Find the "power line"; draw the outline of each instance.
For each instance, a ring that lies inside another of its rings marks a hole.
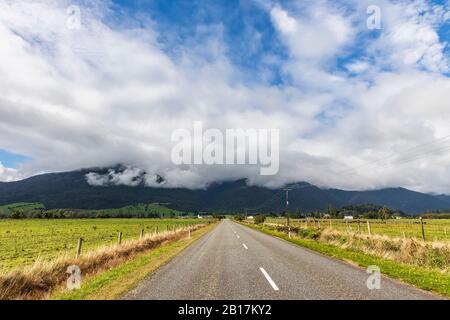
[[[253,208],[246,208],[246,210],[256,211],[266,206],[272,202],[277,202],[282,201],[282,198],[285,193],[281,192],[287,188],[283,188],[285,189],[274,189],[275,193],[275,194],[268,199],[263,202],[258,206]],[[288,188],[293,191],[296,190],[307,188],[317,188],[316,186],[308,184],[304,184],[306,185],[291,187],[292,188]]]
[[[433,144],[437,144],[445,142],[450,142],[448,141],[444,141],[449,138],[450,138],[450,135],[435,140],[435,141],[422,144],[412,147],[406,149],[400,152],[393,153],[388,156],[384,157],[368,163],[359,166],[349,170],[346,170],[351,172],[357,169],[367,166],[375,165],[377,163],[381,162],[399,155],[400,153],[407,154],[417,149],[420,153],[421,152],[421,148],[426,147]]]
[[[424,143],[404,150],[400,152],[393,153],[388,156],[378,159],[344,171],[338,173],[338,175],[343,175],[345,176],[355,172],[359,169],[366,167],[376,167],[377,164],[388,160],[394,157],[399,156],[399,154],[403,155],[405,159],[399,162],[391,161],[383,164],[378,168],[382,168],[394,164],[401,164],[417,160],[422,158],[428,155],[445,151],[450,150],[450,145],[442,145],[445,143],[449,143],[450,134],[449,135],[439,138],[432,142]],[[435,145],[434,147],[439,149],[429,150],[424,153],[422,152],[427,150],[422,150],[428,146],[432,146]]]
[[[387,163],[380,167],[378,168],[382,168],[387,167],[393,165],[400,165],[412,162],[418,160],[426,158],[430,155],[442,153],[450,150],[450,146],[434,150],[421,154],[415,155],[414,157],[410,158],[403,159],[399,161],[394,161]]]

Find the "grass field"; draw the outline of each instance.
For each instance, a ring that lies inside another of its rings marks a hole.
[[[21,267],[33,264],[39,257],[43,260],[49,260],[65,254],[75,254],[78,237],[84,239],[82,248],[83,252],[102,246],[117,243],[118,233],[122,232],[124,241],[139,238],[142,227],[145,233],[154,233],[157,227],[160,232],[164,230],[191,224],[205,223],[206,219],[52,219],[46,220],[40,219],[24,220],[0,220],[0,273],[5,273],[17,267]]]
[[[384,235],[392,237],[401,237],[422,239],[422,233],[421,224],[419,219],[380,220],[371,219],[370,222],[371,233],[374,235]],[[311,219],[291,219],[291,225],[296,227],[301,226],[303,229],[307,224],[309,228],[318,227],[331,227],[336,230],[341,231],[348,231],[357,232],[359,227],[360,233],[368,233],[367,220],[361,220],[360,223],[356,220],[352,220],[346,221],[342,219],[316,219],[315,222]],[[450,219],[423,219],[425,235],[427,241],[445,240],[450,240]],[[265,223],[286,224],[286,218],[267,218]]]
[[[22,202],[24,203],[17,203],[6,205],[0,206],[0,214],[4,214],[5,215],[10,214],[11,209],[16,209],[30,211],[28,210],[43,209],[44,205],[40,203],[28,203]]]

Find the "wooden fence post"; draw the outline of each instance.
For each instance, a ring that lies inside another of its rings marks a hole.
[[[83,239],[81,238],[78,239],[76,254],[76,258],[78,259],[81,254],[81,250]]]
[[[368,234],[371,235],[372,234],[371,231],[370,221],[368,220],[367,219],[367,224]]]
[[[118,244],[120,245],[122,242],[122,232],[119,232],[118,235]]]
[[[140,234],[140,240],[142,240],[144,236],[144,230],[142,227]]]
[[[422,217],[419,217],[421,225],[422,239],[424,242],[425,240],[425,233],[423,219]]]
[[[361,232],[361,222],[359,218],[358,220],[358,234],[362,233]]]
[[[332,228],[332,222],[330,217],[329,223],[329,227]]]

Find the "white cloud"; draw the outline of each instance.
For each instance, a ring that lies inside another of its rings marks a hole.
[[[89,172],[91,173],[86,174],[86,180],[90,186],[108,186],[110,180],[109,175],[103,175],[93,172]]]
[[[147,174],[143,169],[127,166],[122,168],[116,169],[109,169],[107,174],[101,174],[94,172],[87,173],[85,176],[87,181],[89,185],[94,186],[129,186],[133,187],[140,186],[157,187],[161,187],[165,185],[165,180],[160,180],[160,176],[153,174]]]
[[[337,59],[348,53],[366,30],[364,0],[351,3],[355,10],[346,10],[326,1],[299,3],[287,9],[280,4],[266,6],[279,37],[286,46],[289,59],[279,62],[287,79],[285,85],[246,84],[240,71],[228,61],[220,25],[210,30],[201,28],[205,41],[181,49],[176,60],[163,51],[151,22],[140,28],[110,27],[103,23],[106,7],[82,7],[82,28],[74,31],[66,28],[68,2],[62,1],[7,1],[0,4],[0,148],[29,156],[33,161],[21,168],[20,174],[29,175],[39,172],[125,164],[130,166],[127,170],[104,175],[90,174],[85,178],[92,185],[155,185],[158,173],[166,179],[166,187],[203,187],[211,181],[249,177],[251,182],[273,186],[303,180],[321,185],[356,189],[390,186],[405,186],[427,191],[450,192],[450,183],[445,177],[450,175],[450,158],[448,152],[401,164],[398,160],[374,168],[367,163],[449,134],[450,111],[448,107],[449,78],[442,75],[448,66],[443,43],[437,36],[434,24],[446,14],[418,2],[428,15],[421,19],[417,7],[402,2],[390,3],[382,0],[383,28],[380,37],[368,43],[360,58],[344,63],[348,71],[336,69]],[[281,159],[279,176],[260,177],[258,168],[247,166],[175,166],[170,162],[171,132],[178,128],[191,129],[194,120],[201,120],[208,128],[281,128]],[[8,180],[20,173],[0,165],[0,180]]]
[[[443,6],[434,6],[427,1],[417,0],[416,1],[393,3],[384,0],[381,9],[384,29],[379,39],[371,44],[369,44],[369,51],[373,54],[378,56],[379,62],[396,69],[411,68],[421,67],[433,72],[448,72],[450,67],[450,62],[444,51],[447,44],[440,39],[435,28],[445,21],[445,11]]]
[[[346,69],[351,72],[354,73],[361,73],[369,69],[370,68],[370,64],[366,61],[356,61],[346,65]]]
[[[278,6],[273,7],[270,12],[274,24],[284,38],[290,49],[291,55],[297,58],[304,59],[308,61],[319,62],[326,58],[330,58],[339,53],[342,48],[351,41],[354,31],[350,21],[337,9],[332,9],[329,5],[325,5],[324,2],[315,2],[309,1],[304,5],[298,4],[298,15],[292,16],[285,10]]]
[[[18,170],[11,168],[4,167],[2,163],[0,161],[0,181],[8,182],[13,181],[15,181],[19,180],[23,178],[23,176]]]
[[[298,32],[298,25],[296,20],[289,16],[288,12],[278,7],[274,7],[271,11],[270,13],[276,27],[278,27],[281,32],[286,34],[290,34]]]

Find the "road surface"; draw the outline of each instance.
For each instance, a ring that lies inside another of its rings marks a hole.
[[[218,299],[373,299],[437,299],[440,297],[384,277],[381,278],[381,289],[369,290],[366,283],[369,276],[364,270],[346,263],[330,258],[238,224],[229,220],[224,220],[214,229],[164,266],[151,275],[125,296],[124,299],[173,299],[177,300]]]

